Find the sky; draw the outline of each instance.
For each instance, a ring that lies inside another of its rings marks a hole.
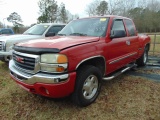
[[[7,22],[6,18],[11,14],[11,13],[16,12],[21,16],[23,22],[22,24],[26,26],[30,26],[32,24],[37,22],[37,19],[39,15],[39,9],[38,4],[37,4],[39,0],[0,0],[0,22],[5,23],[7,25],[11,25],[11,23]],[[71,14],[79,14],[80,18],[82,17],[86,17],[88,15],[85,12],[86,7],[90,2],[91,4],[92,0],[56,0],[59,6],[62,1],[65,5],[67,10],[69,10]]]

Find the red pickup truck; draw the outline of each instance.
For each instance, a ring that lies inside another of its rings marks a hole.
[[[74,20],[61,30],[57,36],[39,40],[35,41],[31,41],[20,43],[14,46],[13,59],[9,62],[10,75],[20,86],[31,93],[38,94],[49,97],[56,98],[62,97],[70,95],[74,103],[80,106],[86,106],[94,102],[98,96],[101,88],[102,80],[110,80],[129,69],[130,69],[136,65],[143,66],[147,63],[148,53],[150,46],[150,38],[146,35],[142,35],[138,36],[134,23],[131,19],[119,16],[110,16],[92,17]]]

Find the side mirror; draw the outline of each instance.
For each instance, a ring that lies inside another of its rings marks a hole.
[[[118,38],[125,37],[126,36],[126,32],[123,30],[113,30],[115,31],[111,31],[111,32],[110,38],[114,39],[112,38]]]
[[[45,37],[55,36],[57,34],[53,33],[49,32],[51,33],[46,33]]]

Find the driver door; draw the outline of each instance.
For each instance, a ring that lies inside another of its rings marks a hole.
[[[110,33],[114,32],[116,30],[121,30],[121,31],[123,30],[126,34],[124,37],[120,37],[112,38],[109,43],[107,43],[108,48],[107,53],[108,58],[107,63],[107,73],[110,73],[116,70],[129,63],[130,59],[129,61],[130,53],[130,41],[128,39],[127,34],[123,19],[114,19],[112,24],[111,31]]]

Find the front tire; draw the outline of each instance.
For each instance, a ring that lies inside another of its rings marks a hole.
[[[143,55],[138,59],[137,60],[136,62],[138,66],[145,66],[147,62],[148,58],[148,47],[145,47]]]
[[[72,101],[77,105],[83,107],[87,106],[94,102],[98,96],[100,92],[101,87],[102,77],[101,73],[99,69],[93,66],[89,65],[87,66],[83,66],[79,69],[78,69],[77,73],[77,77],[76,82],[74,93],[72,95]]]

